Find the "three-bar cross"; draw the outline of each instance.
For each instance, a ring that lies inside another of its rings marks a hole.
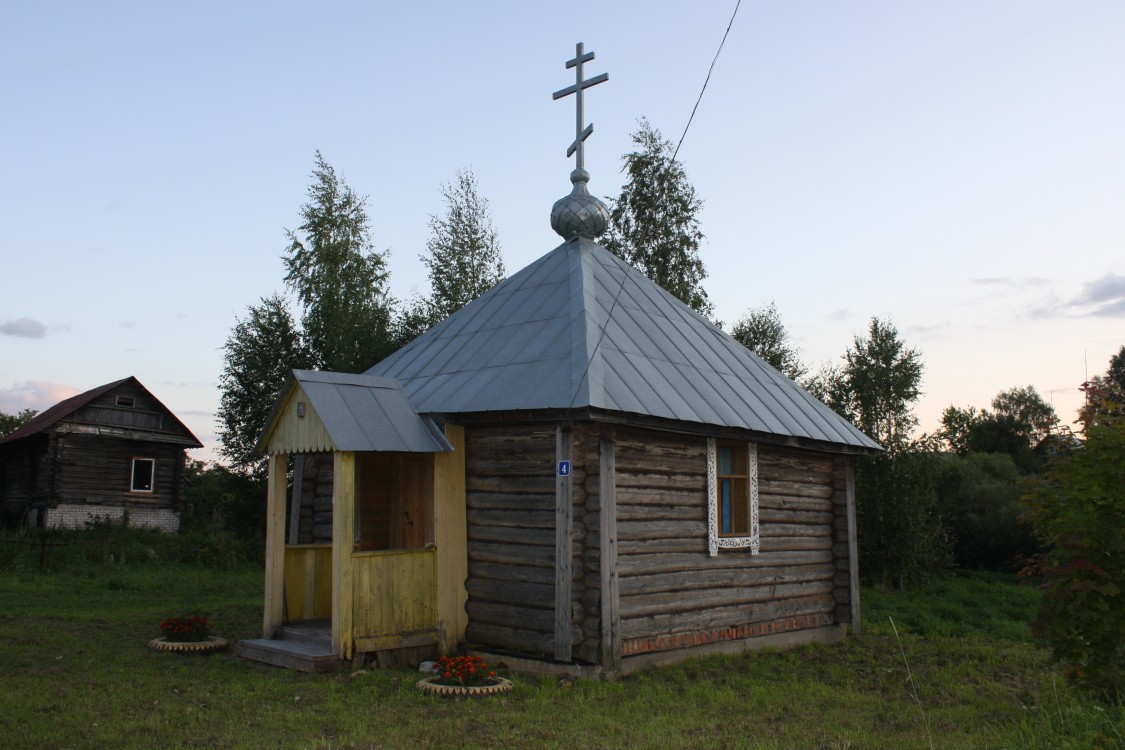
[[[575,58],[566,62],[566,68],[576,68],[576,83],[554,93],[554,101],[576,92],[576,138],[567,150],[567,157],[577,153],[576,169],[584,169],[583,141],[593,132],[593,123],[583,128],[583,90],[608,80],[608,73],[603,73],[587,80],[583,81],[582,76],[583,63],[593,60],[595,56],[594,52],[584,53],[583,43],[579,42],[576,46],[576,54]]]

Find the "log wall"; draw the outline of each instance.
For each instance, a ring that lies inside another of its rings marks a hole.
[[[178,507],[183,482],[184,452],[181,446],[144,442],[82,434],[60,434],[51,456],[51,465],[54,487],[50,504],[80,504],[118,506]],[[153,491],[148,493],[131,492],[132,458],[154,458]]]
[[[716,558],[707,555],[706,439],[619,428],[616,441],[616,491],[621,628],[624,656],[828,625],[837,621],[837,468],[831,456],[758,445],[760,554],[752,556],[748,550],[721,550]]]
[[[554,425],[528,426],[466,427],[466,481],[468,576],[466,583],[468,624],[466,636],[470,643],[549,657],[554,654],[555,564],[555,486],[556,434]]]

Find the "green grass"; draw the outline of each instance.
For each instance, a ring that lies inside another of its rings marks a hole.
[[[730,748],[1125,748],[1125,707],[1100,708],[1068,688],[1046,652],[1029,641],[1024,623],[1035,605],[1036,592],[995,576],[963,576],[915,593],[864,591],[865,635],[834,646],[704,658],[610,682],[577,682],[516,677],[516,689],[506,696],[470,701],[444,700],[415,692],[416,673],[393,670],[319,676],[254,665],[227,654],[199,658],[147,651],[160,618],[189,609],[208,612],[221,636],[255,637],[260,626],[262,574],[250,568],[211,571],[164,561],[58,563],[46,570],[11,560],[0,576],[0,746],[15,748],[348,748]],[[917,688],[920,710],[907,679],[900,642]],[[901,637],[897,640],[887,617],[893,617]]]

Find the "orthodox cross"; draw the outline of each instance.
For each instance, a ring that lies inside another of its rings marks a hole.
[[[608,72],[583,81],[583,63],[593,60],[595,56],[594,52],[584,53],[584,44],[580,42],[576,46],[576,54],[575,58],[566,62],[566,69],[576,68],[576,83],[554,93],[552,98],[556,100],[574,93],[576,94],[576,138],[567,151],[568,158],[577,152],[576,169],[584,169],[584,162],[583,143],[593,131],[593,123],[583,128],[583,90],[608,80]]]

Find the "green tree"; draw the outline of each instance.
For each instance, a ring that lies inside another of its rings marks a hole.
[[[757,354],[768,363],[794,381],[803,379],[808,371],[797,355],[797,349],[790,344],[790,338],[777,310],[775,303],[772,301],[766,305],[751,309],[734,326],[731,333],[732,337],[744,346]]]
[[[236,552],[239,559],[261,561],[265,531],[265,483],[254,475],[234,470],[220,464],[189,460],[185,466],[184,501],[181,511],[181,533],[200,536],[206,539],[200,552],[209,555]],[[224,547],[222,541],[235,538],[234,550]]]
[[[845,353],[841,367],[826,366],[809,384],[812,392],[886,448],[884,454],[856,459],[856,507],[861,571],[866,580],[898,586],[921,582],[946,569],[951,562],[950,545],[940,515],[935,488],[935,456],[928,443],[911,442],[911,434],[917,422],[913,409],[919,394],[923,367],[919,351],[906,345],[892,322],[871,318],[866,337],[856,335]]]
[[[1112,383],[1123,392],[1125,392],[1125,345],[1123,345],[1116,354],[1111,357],[1108,370],[1105,378]]]
[[[1059,421],[1052,406],[1044,401],[1033,386],[1003,390],[992,401],[993,411],[971,407],[964,409],[950,405],[943,411],[939,436],[954,453],[963,456],[973,453],[1004,453],[1010,455],[1023,473],[1041,472],[1044,461],[1033,451],[1036,445],[1058,428]]]
[[[479,195],[475,178],[469,169],[458,171],[455,183],[442,186],[441,193],[446,205],[445,214],[430,217],[431,236],[427,242],[428,254],[420,257],[428,270],[432,291],[429,301],[432,324],[438,322],[475,299],[504,279],[505,271],[498,238],[489,216],[487,199]]]
[[[870,320],[867,337],[855,336],[844,357],[845,361],[841,374],[843,381],[842,407],[845,414],[862,430],[881,444],[892,455],[908,445],[910,436],[918,421],[913,412],[914,404],[920,395],[920,384],[924,368],[919,350],[905,346],[894,323],[874,317]]]
[[[604,246],[647,275],[653,281],[703,315],[710,315],[713,308],[701,284],[707,273],[698,252],[703,238],[698,216],[702,203],[688,179],[682,164],[673,158],[673,145],[645,120],[641,118],[638,131],[631,136],[636,149],[622,157],[628,180],[617,199],[609,199],[611,219]]]
[[[385,256],[374,249],[364,198],[360,197],[337,176],[335,171],[317,150],[312,183],[308,190],[309,202],[301,206],[302,223],[297,232],[286,231],[290,242],[287,255],[283,256],[286,269],[285,284],[295,293],[302,308],[303,335],[318,367],[339,372],[362,372],[392,352],[392,314],[394,303],[387,291],[389,273]]]
[[[1020,471],[1012,457],[1004,453],[985,453],[974,452],[966,455],[944,454],[937,458],[935,485],[942,512],[942,521],[951,540],[954,561],[959,567],[1015,572],[1021,559],[1029,559],[1042,551],[1029,525],[1021,522],[1023,511],[1020,501],[1023,489]]]
[[[1048,436],[1058,427],[1059,420],[1053,406],[1045,401],[1034,387],[1029,385],[1024,387],[1014,387],[999,393],[992,401],[993,408],[997,414],[1012,418],[1016,424],[1019,435],[1023,437],[1028,446],[1033,446]]]
[[[915,445],[909,445],[891,453],[857,459],[855,469],[857,529],[861,574],[866,581],[898,588],[920,584],[947,570],[952,562],[950,542],[940,514],[935,484],[936,455]]]
[[[1115,703],[1125,680],[1125,547],[1125,448],[1125,418],[1115,393],[1094,393],[1105,409],[1085,425],[1085,445],[1058,458],[1025,498],[1036,533],[1049,548],[1045,564],[1046,592],[1034,627],[1048,640],[1057,656],[1072,665],[1068,674],[1078,683]]]
[[[24,409],[10,415],[0,411],[0,438],[13,432],[18,428],[35,417],[38,411],[31,409]]]
[[[281,388],[292,369],[312,367],[314,361],[283,299],[276,294],[261,300],[258,305],[249,307],[244,318],[238,319],[224,346],[224,365],[219,377],[220,402],[216,417],[219,423],[220,454],[237,470],[250,473],[259,478],[264,476],[266,462],[257,449],[257,441]]]

